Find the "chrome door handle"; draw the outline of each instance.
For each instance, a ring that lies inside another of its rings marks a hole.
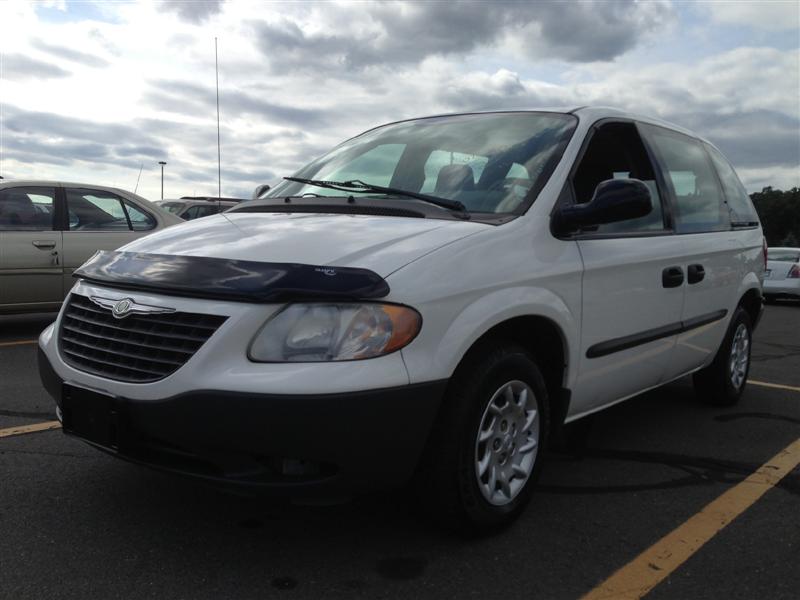
[[[32,244],[36,247],[43,250],[48,249],[54,249],[56,245],[56,241],[32,241]]]

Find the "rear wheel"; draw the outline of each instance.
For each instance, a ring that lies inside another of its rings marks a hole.
[[[749,372],[751,348],[752,326],[748,313],[739,306],[733,316],[728,331],[714,360],[709,366],[694,374],[694,386],[701,399],[709,404],[725,406],[731,406],[737,403],[746,385]]]
[[[513,345],[496,345],[486,350],[480,357],[459,368],[450,385],[417,480],[417,495],[423,507],[441,523],[465,532],[487,532],[509,523],[517,517],[528,501],[540,469],[542,450],[546,444],[549,424],[548,401],[544,380],[533,358],[523,348]]]

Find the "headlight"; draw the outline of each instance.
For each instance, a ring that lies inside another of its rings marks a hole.
[[[354,360],[372,358],[393,352],[409,344],[418,333],[421,326],[421,316],[413,309],[398,305],[365,303],[361,304],[339,303],[299,303],[289,305],[267,321],[251,343],[248,354],[251,360],[259,362],[309,362]]]

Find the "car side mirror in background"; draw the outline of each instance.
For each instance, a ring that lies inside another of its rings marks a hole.
[[[254,191],[251,199],[257,199],[266,192],[272,188],[267,184],[263,184],[256,187]]]
[[[553,216],[552,225],[555,234],[567,234],[578,230],[582,228],[644,217],[650,213],[653,209],[651,196],[648,187],[641,181],[634,179],[614,179],[601,182],[596,188],[592,199],[588,203],[563,206],[557,209]]]

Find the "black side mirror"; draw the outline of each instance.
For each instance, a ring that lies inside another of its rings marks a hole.
[[[252,197],[252,199],[257,199],[271,188],[268,184],[264,184],[257,186],[254,191]]]
[[[589,203],[564,206],[558,209],[553,216],[553,230],[558,234],[566,234],[582,228],[644,217],[652,211],[652,201],[649,189],[643,182],[635,179],[613,179],[601,182],[596,188],[592,199]]]

